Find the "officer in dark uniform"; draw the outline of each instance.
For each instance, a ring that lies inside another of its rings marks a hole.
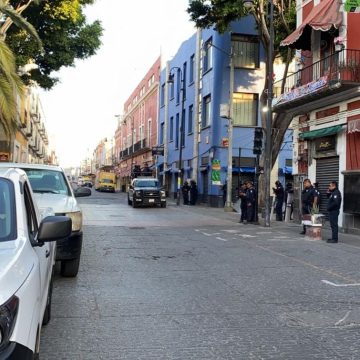
[[[240,200],[241,202],[240,206],[241,210],[241,214],[240,221],[238,221],[242,223],[245,222],[247,219],[247,203],[246,198],[247,188],[247,184],[245,181],[245,183],[241,185],[239,193]]]
[[[280,181],[276,181],[275,184],[275,188],[273,188],[273,191],[275,195],[276,201],[276,208],[275,206],[276,214],[276,220],[278,221],[282,221],[283,219],[282,209],[283,209],[284,198],[285,194],[284,189]]]
[[[246,200],[247,206],[247,222],[250,223],[255,221],[255,209],[256,195],[256,191],[251,181],[248,181],[247,184]]]
[[[311,213],[311,208],[312,210],[313,206],[317,206],[317,202],[318,198],[317,194],[311,183],[310,179],[305,179],[303,183],[304,187],[304,188],[301,195],[302,207],[302,215],[309,214]],[[299,234],[306,234],[306,227],[307,226],[303,225],[303,231]]]
[[[327,209],[329,216],[330,223],[332,231],[332,238],[327,240],[328,243],[338,243],[338,218],[340,210],[341,204],[342,199],[340,191],[338,189],[338,185],[336,181],[332,181],[329,186],[327,194],[328,196],[328,200]]]

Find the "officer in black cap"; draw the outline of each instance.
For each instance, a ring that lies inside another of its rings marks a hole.
[[[336,181],[332,181],[329,185],[328,192],[327,191],[328,199],[327,210],[329,215],[329,219],[332,231],[332,238],[327,240],[328,243],[338,243],[338,218],[340,210],[342,199],[340,191],[338,189],[338,185]]]

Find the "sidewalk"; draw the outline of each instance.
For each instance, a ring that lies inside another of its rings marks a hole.
[[[223,208],[208,207],[208,206],[202,204],[191,206],[181,204],[179,208],[184,208],[188,211],[204,214],[233,222],[234,224],[238,224],[239,220],[239,213],[235,212],[225,212]],[[295,236],[299,236],[299,234],[302,230],[302,226],[295,222],[287,222],[271,221],[271,228],[282,231]],[[339,242],[345,243],[351,245],[360,247],[360,236],[353,234],[348,234],[339,232]],[[325,240],[331,237],[331,231],[328,221],[323,228],[323,239]],[[176,206],[176,200],[167,198],[167,201],[169,206]],[[263,228],[262,224],[257,226]]]

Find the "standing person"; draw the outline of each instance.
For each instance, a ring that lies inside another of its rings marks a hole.
[[[222,187],[223,195],[223,205],[225,206],[227,199],[227,181],[226,179]]]
[[[256,191],[251,181],[248,181],[247,184],[246,200],[247,206],[247,223],[251,223],[255,221],[255,209],[256,195]]]
[[[287,221],[292,220],[293,208],[293,196],[294,192],[293,188],[292,183],[288,182],[286,185],[285,194],[285,202],[286,206],[285,221]]]
[[[247,203],[246,198],[247,188],[247,184],[246,182],[242,184],[240,188],[239,195],[241,203],[240,205],[241,211],[240,223],[246,222],[247,218]]]
[[[189,195],[190,187],[187,181],[185,181],[182,187],[182,191],[183,201],[184,205],[189,205]]]
[[[275,195],[276,203],[275,209],[276,211],[276,220],[278,221],[282,221],[283,219],[283,207],[285,192],[284,194],[284,189],[280,181],[278,179],[275,183],[275,188],[273,188],[273,191]]]
[[[318,199],[317,194],[314,188],[311,183],[310,179],[305,179],[303,183],[304,187],[304,188],[301,195],[302,207],[302,215],[311,214],[311,211],[314,206],[317,206],[317,201]],[[307,226],[303,225],[303,230],[300,234],[304,235],[305,233],[306,235],[306,227]]]
[[[327,191],[328,199],[327,210],[329,214],[329,218],[332,231],[332,238],[327,240],[327,243],[338,243],[338,218],[340,210],[342,199],[341,193],[338,189],[338,185],[336,181],[332,181],[329,185],[328,192]]]
[[[190,183],[190,205],[195,205],[197,200],[198,192],[197,186],[195,181],[193,180],[191,180]]]
[[[314,182],[314,189],[317,194],[318,199],[317,200],[317,206],[321,207],[320,206],[321,198],[321,194],[319,188],[319,182]]]

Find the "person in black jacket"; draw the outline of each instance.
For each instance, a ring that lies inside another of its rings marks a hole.
[[[187,181],[185,181],[182,187],[182,189],[183,201],[184,205],[188,205],[189,203],[189,195],[190,187]]]
[[[341,204],[342,199],[340,191],[338,189],[338,185],[336,181],[332,181],[329,186],[327,194],[328,196],[328,200],[327,209],[329,216],[330,223],[332,231],[332,238],[327,240],[328,243],[338,243],[338,218],[340,210]]]
[[[247,184],[245,181],[245,183],[241,185],[239,193],[240,200],[241,202],[240,206],[241,210],[241,214],[240,221],[238,222],[242,223],[246,221],[247,219],[247,203],[246,198],[247,188]]]
[[[304,187],[304,188],[301,195],[302,209],[302,215],[309,214],[311,214],[311,211],[314,206],[317,206],[317,202],[318,198],[317,194],[311,183],[310,179],[305,179],[303,183]],[[303,231],[299,234],[306,234],[306,227],[307,226],[303,225]]]
[[[195,205],[197,201],[198,193],[197,185],[195,181],[196,180],[191,180],[190,183],[190,191],[189,189],[190,195],[190,205]]]
[[[282,221],[283,219],[283,215],[282,211],[283,207],[284,199],[285,194],[284,189],[280,181],[279,180],[275,182],[275,188],[273,188],[273,191],[275,195],[276,203],[275,207],[276,213],[276,220],[278,221]]]
[[[256,191],[251,181],[248,181],[247,184],[246,200],[247,206],[247,223],[251,223],[255,221],[255,211],[256,195]]]

